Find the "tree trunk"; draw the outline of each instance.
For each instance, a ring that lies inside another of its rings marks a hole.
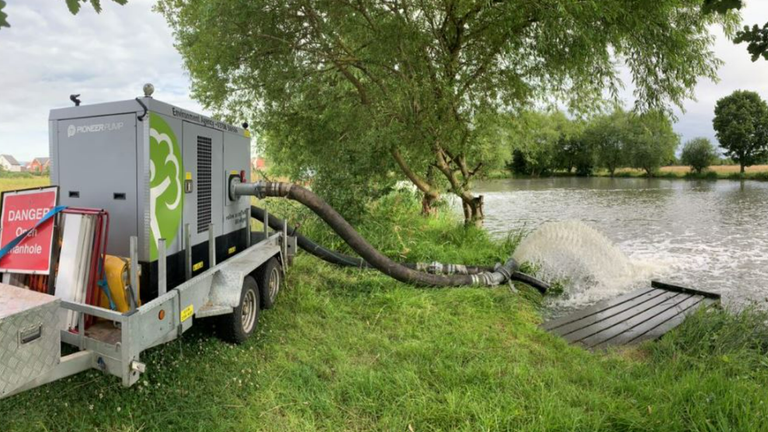
[[[742,163],[740,163],[740,173],[743,174],[745,173],[745,165]]]
[[[484,199],[482,195],[475,197],[469,202],[463,201],[463,206],[465,221],[465,226],[471,226],[482,227],[484,218]]]
[[[437,215],[437,209],[434,205],[439,198],[439,194],[429,193],[424,193],[422,200],[422,212],[421,212],[423,216],[433,216]]]
[[[483,211],[483,196],[474,196],[471,192],[469,186],[469,180],[476,172],[479,167],[472,171],[468,169],[464,155],[451,155],[446,151],[440,147],[439,143],[435,143],[433,149],[435,153],[436,161],[435,167],[442,173],[451,185],[451,192],[461,199],[465,220],[465,225],[469,225],[482,226],[484,216]],[[460,173],[464,181],[459,181],[458,173]],[[452,165],[457,166],[459,169],[452,169]]]
[[[433,185],[431,179],[432,175],[431,170],[427,173],[427,178],[426,180],[417,175],[408,165],[404,158],[397,149],[393,149],[391,153],[398,165],[409,180],[423,193],[422,206],[422,214],[426,216],[436,214],[436,209],[433,205],[440,199],[440,193]]]

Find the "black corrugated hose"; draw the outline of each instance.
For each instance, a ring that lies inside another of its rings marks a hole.
[[[513,279],[527,284],[544,293],[550,288],[547,284],[528,275],[518,272],[518,265],[512,258],[503,265],[498,264],[493,268],[487,267],[434,263],[397,263],[382,254],[372,246],[340,215],[319,197],[312,192],[300,186],[281,182],[261,182],[257,183],[234,183],[230,192],[234,196],[281,197],[294,200],[308,207],[333,229],[361,258],[348,256],[328,249],[299,234],[295,234],[299,247],[324,260],[338,265],[363,268],[374,268],[402,282],[424,286],[455,286],[478,285],[495,286]],[[271,228],[278,230],[282,229],[284,221],[270,215],[268,222]],[[265,217],[265,211],[255,206],[250,209],[253,217],[263,222]]]

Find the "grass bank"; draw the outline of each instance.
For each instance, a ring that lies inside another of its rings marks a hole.
[[[334,268],[304,254],[289,271],[287,282],[275,308],[262,314],[257,335],[241,347],[216,340],[210,327],[198,326],[179,341],[151,350],[145,357],[148,371],[137,386],[124,390],[115,379],[92,371],[0,402],[0,431],[244,431],[379,430],[676,431],[768,431],[768,360],[768,336],[762,316],[753,313],[736,317],[720,312],[699,314],[661,342],[609,353],[589,353],[537,329],[540,320],[538,295],[527,289],[513,295],[508,288],[415,289],[372,272]],[[418,217],[418,203],[404,195],[392,195],[372,205],[372,216],[360,225],[361,232],[391,256],[403,259],[489,264],[509,255],[517,239],[494,242],[482,230],[463,228],[449,216],[428,220]],[[286,203],[270,203],[273,214],[292,213],[302,224],[302,232],[326,242],[331,234],[303,212]]]
[[[706,169],[700,174],[691,171],[689,166],[669,166],[661,167],[652,178],[707,180],[747,180],[768,181],[768,165],[758,165],[747,168],[745,173],[741,174],[737,165],[724,165],[720,166],[712,166]],[[645,171],[632,168],[621,168],[616,171],[614,176],[620,178],[632,178],[647,177]],[[488,173],[484,178],[491,179],[520,178],[532,178],[529,176],[522,176],[514,174],[507,170],[495,170]],[[555,171],[545,176],[576,177],[576,172]],[[603,169],[598,169],[592,173],[592,177],[610,177],[609,171]]]
[[[0,192],[8,190],[13,190],[45,186],[50,185],[50,179],[47,177],[30,176],[26,177],[0,177]]]
[[[721,166],[712,166],[707,168],[700,174],[691,171],[690,167],[686,166],[666,166],[661,168],[653,177],[660,178],[679,178],[709,180],[727,179],[732,180],[757,180],[768,181],[768,165],[757,165],[746,168],[746,172],[741,174],[739,165],[723,165]],[[617,170],[616,176],[621,177],[641,177],[645,176],[645,172],[637,169],[624,168]],[[596,173],[597,176],[609,176],[607,171],[601,170]]]

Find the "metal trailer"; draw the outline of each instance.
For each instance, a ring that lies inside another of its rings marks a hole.
[[[147,366],[141,362],[141,352],[179,337],[199,319],[223,315],[241,327],[251,326],[245,337],[250,335],[267,296],[271,304],[296,250],[296,238],[288,235],[287,227],[272,233],[264,223],[264,233],[251,233],[249,219],[250,198],[231,199],[227,192],[230,182],[243,179],[239,166],[250,166],[250,142],[247,131],[154,100],[148,95],[142,99],[51,111],[52,182],[60,187],[63,203],[108,209],[114,221],[107,253],[131,257],[130,278],[130,286],[150,288],[142,292],[143,304],[123,313],[95,306],[56,299],[38,302],[78,313],[78,329],[60,330],[60,321],[50,314],[48,319],[11,306],[5,310],[16,312],[18,325],[0,312],[0,399],[92,368],[119,377],[126,388],[136,383]],[[150,149],[150,137],[162,143],[174,130],[182,135],[182,146],[161,156],[166,159],[175,150],[186,168],[175,174],[184,185],[185,203],[177,221],[159,231],[155,207],[156,169]],[[0,284],[0,310],[14,300],[8,290],[17,289]],[[31,360],[53,357],[51,364],[30,368]],[[60,356],[61,343],[75,347],[76,353]],[[85,330],[85,315],[101,318]],[[254,292],[251,277],[259,277],[263,285]],[[98,163],[115,163],[111,169],[100,168]]]

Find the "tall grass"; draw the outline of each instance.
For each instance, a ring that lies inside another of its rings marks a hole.
[[[31,188],[50,185],[50,181],[48,177],[39,177],[30,175],[29,177],[0,177],[0,192],[11,190]]]
[[[662,167],[652,175],[653,178],[674,179],[711,180],[725,179],[732,180],[757,180],[764,181],[768,180],[768,165],[749,166],[744,174],[739,172],[739,167],[731,165],[724,165],[722,166],[711,166],[700,173],[696,173],[691,171],[690,167],[680,166],[670,166]],[[621,178],[647,177],[647,173],[642,170],[629,168],[621,168],[614,173],[614,177]],[[507,171],[505,176],[502,172],[498,171],[489,179],[495,179],[517,177],[521,176],[514,175]],[[597,177],[607,177],[610,175],[608,171],[603,169],[593,171],[592,176]],[[554,177],[565,176],[576,176],[576,173],[568,173],[564,171],[556,171],[549,174]]]
[[[5,431],[152,431],[185,430],[220,431],[406,430],[645,431],[768,431],[768,362],[764,361],[768,336],[763,315],[752,311],[737,316],[716,310],[699,313],[660,342],[605,353],[585,351],[539,329],[539,302],[510,292],[507,288],[418,289],[396,282],[376,272],[334,268],[303,253],[291,269],[275,308],[262,314],[257,335],[242,346],[232,346],[214,337],[210,326],[201,321],[180,340],[149,351],[144,358],[148,371],[136,386],[123,390],[117,379],[92,371],[0,402],[0,430]],[[493,242],[482,230],[466,229],[446,214],[429,221],[417,215],[417,202],[399,193],[371,205],[371,216],[358,226],[363,236],[392,256],[409,260],[436,259],[445,261],[491,263],[508,255],[516,241]],[[309,215],[285,202],[269,202],[271,212],[304,221],[301,231],[323,242],[331,242],[332,235]]]

